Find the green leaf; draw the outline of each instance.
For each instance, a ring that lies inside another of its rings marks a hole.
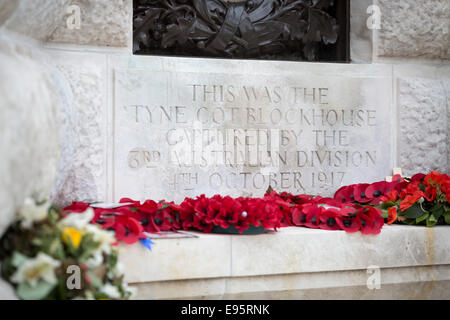
[[[437,203],[430,211],[437,220],[443,213],[444,215],[444,208],[441,203]]]
[[[50,283],[43,280],[40,280],[34,287],[29,284],[25,282],[20,283],[17,289],[17,294],[21,299],[26,300],[38,300],[43,299],[48,296],[53,289],[56,285],[56,283]]]
[[[395,206],[395,203],[391,201],[386,201],[388,202],[384,202],[381,204],[381,208],[383,209],[387,209],[391,207]]]
[[[418,218],[416,218],[416,223],[419,223],[427,219],[427,218],[431,215],[427,213]]]
[[[403,222],[409,225],[414,225],[416,224],[416,220],[414,219],[408,219]]]
[[[428,219],[426,221],[426,226],[428,227],[432,227],[437,224],[438,220],[432,215],[430,215]]]
[[[29,259],[28,257],[22,254],[17,251],[16,250],[13,254],[12,261],[12,265],[17,268],[21,266],[23,263]]]
[[[91,282],[92,286],[98,289],[100,289],[103,285],[103,283],[101,279],[95,275],[92,271],[88,271],[87,273],[91,280]]]
[[[427,212],[423,210],[419,204],[415,203],[409,208],[403,212],[403,215],[407,217],[408,218],[415,219],[420,217]]]
[[[446,224],[450,224],[450,211],[448,211],[444,213],[444,217]]]

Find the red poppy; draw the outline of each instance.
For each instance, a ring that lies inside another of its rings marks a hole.
[[[111,209],[95,208],[94,209],[94,218],[92,219],[92,223],[96,223],[96,224],[100,225],[101,228],[104,229],[112,228],[115,223],[115,217],[118,214]]]
[[[381,232],[381,229],[384,223],[384,219],[383,219],[379,210],[373,207],[365,207],[360,209],[356,215],[356,218],[361,226],[361,232],[364,234],[377,234]]]
[[[393,223],[397,220],[397,209],[396,207],[392,207],[388,209],[388,215],[387,224],[389,224],[389,225]]]
[[[447,201],[448,202],[450,203],[450,180],[448,176],[447,175],[446,181],[440,188],[442,193],[444,193],[446,195]]]
[[[371,198],[367,197],[366,195],[366,191],[367,187],[371,184],[364,183],[363,184],[359,184],[355,185],[353,192],[355,202],[356,201],[362,203],[366,203],[371,201]]]
[[[149,214],[153,214],[161,207],[155,201],[151,200],[146,200],[145,202],[141,204],[137,203],[136,206],[136,207],[139,211],[144,212]]]
[[[131,203],[135,206],[139,206],[140,202],[138,201],[133,200],[129,198],[121,198],[119,202],[120,203]]]
[[[162,201],[157,204],[157,209],[150,214],[154,223],[161,231],[166,231],[175,230],[180,228],[178,220],[178,216],[176,212],[172,208],[173,203]]]
[[[444,175],[443,175],[437,171],[432,171],[427,175],[425,176],[424,181],[426,184],[433,185],[441,185],[445,182],[445,178]]]
[[[206,214],[204,218],[206,223],[213,223],[215,220],[217,215],[220,211],[220,209],[222,205],[222,198],[220,197],[215,196],[208,200],[208,205],[206,209]]]
[[[336,217],[336,221],[340,228],[345,231],[351,233],[353,233],[359,231],[360,227],[361,227],[359,223],[355,218],[355,215],[357,211],[357,209],[353,207],[346,207],[341,209],[340,214],[340,215]]]
[[[121,215],[116,217],[116,221],[114,227],[116,234],[116,238],[120,241],[122,241],[128,244],[132,244],[138,241],[139,239],[145,237],[142,233],[144,230],[141,224],[136,219],[126,216]]]
[[[424,196],[424,193],[420,191],[416,191],[411,195],[406,195],[402,202],[400,204],[400,208],[402,212],[408,209],[409,208],[418,201]]]
[[[381,201],[386,202],[393,202],[397,201],[398,197],[398,191],[395,189],[391,189],[390,191],[385,194],[386,195],[381,196]]]
[[[80,213],[86,211],[87,209],[90,205],[89,203],[79,202],[71,202],[73,203],[62,210],[67,211],[74,213]]]
[[[331,208],[332,209],[322,210],[320,217],[320,221],[321,221],[320,225],[320,229],[329,230],[339,230],[341,229],[338,223],[337,222],[337,217],[341,215],[340,214],[339,210]]]
[[[292,211],[292,221],[293,225],[300,226],[301,226],[305,225],[306,221],[306,215],[300,207],[295,207]]]
[[[315,205],[305,205],[303,209],[305,214],[306,214],[306,220],[304,224],[305,227],[318,229],[321,222],[320,219],[321,213],[323,209]]]
[[[418,173],[414,175],[413,175],[410,180],[412,182],[422,182],[426,175],[422,173]]]
[[[384,181],[379,181],[381,182],[377,182],[373,183],[366,188],[365,192],[365,196],[370,199],[370,204],[374,205],[378,205],[381,201],[381,196],[383,196],[386,192],[388,187],[388,183]]]
[[[425,190],[424,197],[425,199],[431,202],[432,201],[436,198],[437,194],[437,189],[434,187],[430,185],[428,186],[427,186]]]
[[[243,207],[241,203],[228,196],[222,199],[221,208],[220,206],[219,212],[216,216],[214,221],[216,225],[218,225],[223,228],[227,228],[231,225],[237,224],[241,220],[241,215],[244,211]]]
[[[338,189],[335,194],[334,197],[336,200],[343,203],[350,202],[354,201],[354,197],[353,192],[354,185],[349,185],[351,186],[344,186]]]
[[[418,191],[420,191],[419,186],[420,182],[418,181],[414,181],[416,182],[411,182],[407,185],[405,189],[401,190],[400,194],[400,198],[403,199],[408,195],[413,194]]]

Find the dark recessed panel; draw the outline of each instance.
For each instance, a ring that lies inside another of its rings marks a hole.
[[[247,1],[215,0],[134,0],[133,27],[133,53],[138,54],[182,56],[251,59],[261,59],[347,62],[349,58],[349,0],[251,0]]]

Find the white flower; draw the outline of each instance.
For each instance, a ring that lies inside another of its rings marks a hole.
[[[109,279],[119,278],[120,277],[124,275],[124,268],[122,264],[118,261],[115,266],[111,271],[109,271],[107,275]]]
[[[85,262],[88,268],[90,269],[94,269],[101,265],[103,262],[103,256],[101,251],[99,250],[97,250],[93,252],[93,253]]]
[[[95,225],[89,224],[82,229],[85,234],[88,233],[92,235],[93,235],[93,240],[99,243],[99,250],[107,254],[110,254],[111,250],[111,244],[115,242],[116,242],[116,240],[115,235],[113,231],[104,230]]]
[[[102,288],[100,291],[106,295],[110,298],[116,299],[121,297],[121,295],[117,287],[112,285],[108,283],[106,283]]]
[[[56,283],[57,281],[55,274],[55,269],[61,265],[60,261],[54,259],[48,255],[44,253],[40,252],[35,258],[29,259],[22,264],[15,273],[12,277],[11,280],[16,283],[21,283],[27,281],[31,286],[35,286],[37,284],[38,280],[42,279],[49,283]]]
[[[133,299],[136,296],[137,292],[137,288],[128,286],[128,284],[123,282],[122,287],[125,292],[129,292],[130,294],[129,299]]]
[[[81,230],[88,225],[93,218],[94,216],[94,211],[90,206],[87,210],[82,213],[73,213],[69,214],[66,218],[62,219],[59,223],[60,226],[65,227],[71,227],[76,229]]]
[[[48,215],[48,211],[51,205],[51,202],[46,202],[40,205],[36,205],[36,202],[30,198],[26,198],[22,207],[19,212],[19,216],[21,220],[21,226],[27,229],[31,228],[34,222],[43,221]]]

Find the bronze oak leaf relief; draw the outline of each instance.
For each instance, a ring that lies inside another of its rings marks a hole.
[[[335,0],[253,0],[238,2],[230,2],[223,0],[134,0],[133,29],[133,53],[138,54],[151,54],[232,58],[274,58],[316,61],[326,59],[333,60],[327,52],[331,52],[339,39],[339,27],[335,15]]]

